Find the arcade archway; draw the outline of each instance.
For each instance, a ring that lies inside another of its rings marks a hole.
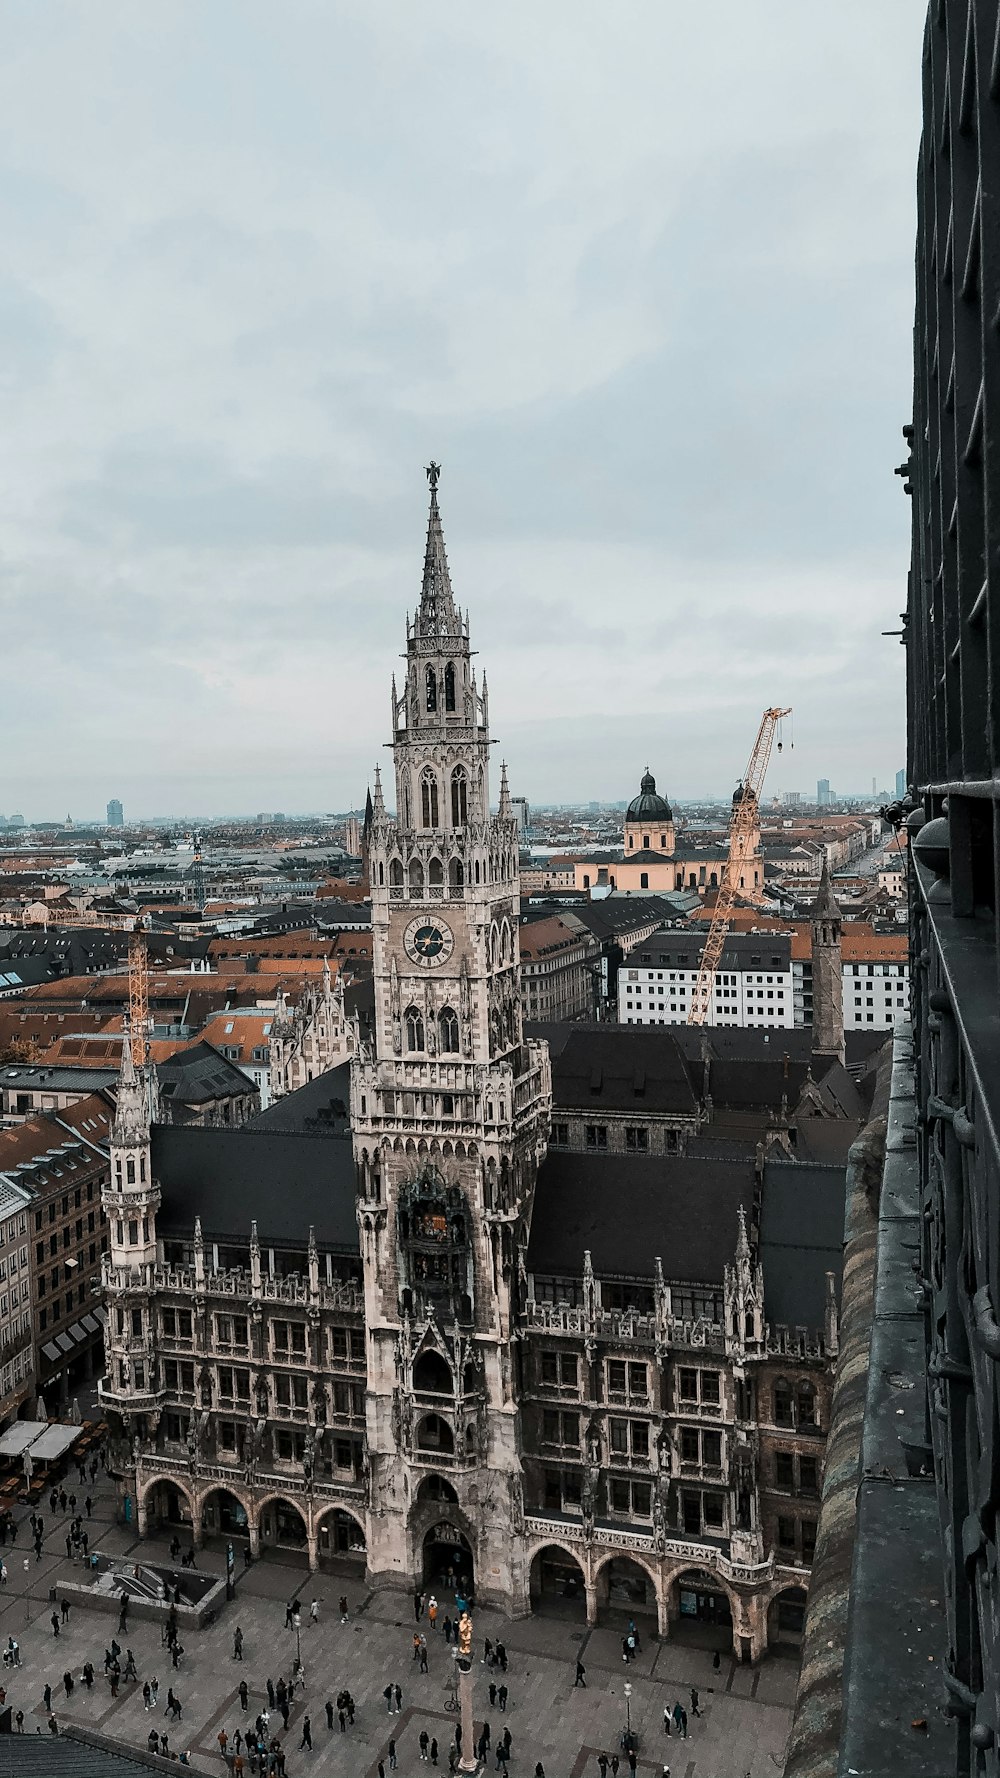
[[[617,1625],[623,1620],[642,1617],[652,1617],[651,1632],[656,1630],[657,1606],[656,1585],[651,1575],[642,1564],[628,1557],[614,1556],[602,1565],[595,1578],[598,1619],[599,1623],[612,1622]]]
[[[581,1565],[568,1550],[558,1545],[547,1545],[537,1551],[532,1559],[529,1582],[531,1610],[537,1615],[549,1615],[585,1623],[587,1613],[585,1576]]]
[[[308,1535],[306,1523],[300,1511],[290,1502],[280,1497],[272,1497],[260,1509],[260,1526],[262,1546],[304,1551],[308,1547]]]
[[[235,1537],[249,1538],[249,1523],[246,1508],[236,1495],[224,1488],[218,1488],[210,1491],[204,1498],[202,1504],[202,1527],[204,1535],[230,1538]]]
[[[458,1494],[452,1483],[442,1476],[432,1474],[424,1477],[420,1482],[417,1493],[417,1503],[431,1502],[458,1503]]]
[[[318,1554],[321,1561],[326,1560],[337,1564],[349,1563],[363,1567],[366,1561],[366,1543],[364,1530],[360,1521],[350,1513],[340,1508],[333,1508],[326,1512],[320,1520],[318,1530]]]
[[[767,1615],[767,1640],[769,1648],[780,1649],[791,1653],[800,1651],[804,1629],[807,1595],[802,1587],[791,1587],[783,1590],[770,1603]]]
[[[733,1644],[733,1626],[730,1600],[722,1582],[708,1571],[690,1569],[677,1574],[672,1582],[669,1606],[672,1637],[695,1646],[731,1651]]]
[[[150,1529],[166,1532],[178,1527],[183,1528],[189,1539],[193,1531],[193,1517],[191,1503],[186,1493],[173,1480],[161,1479],[152,1483],[145,1492],[144,1500]]]

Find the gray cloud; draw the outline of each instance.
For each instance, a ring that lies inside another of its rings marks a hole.
[[[1,296],[0,615],[4,663],[0,806],[95,813],[113,793],[138,810],[346,806],[359,800],[388,731],[388,682],[420,583],[425,460],[445,461],[444,512],[454,577],[490,679],[494,722],[517,786],[536,799],[626,795],[648,759],[674,796],[726,789],[740,772],[764,702],[797,705],[796,751],[773,766],[774,788],[884,783],[903,757],[901,653],[884,639],[904,599],[908,511],[892,473],[907,412],[921,22],[908,0],[847,0],[833,15],[786,0],[760,11],[723,0],[688,10],[640,0],[625,12],[575,0],[491,10],[452,0],[264,3],[110,0],[95,13],[53,0],[10,16],[0,80],[0,221],[6,252]]]

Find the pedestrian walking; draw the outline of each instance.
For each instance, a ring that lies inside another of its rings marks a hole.
[[[151,1701],[154,1708],[158,1707],[159,1681],[155,1675],[151,1682]]]
[[[422,1730],[418,1739],[419,1751],[419,1759],[422,1763],[427,1761],[430,1737],[426,1730]]]
[[[681,1732],[681,1725],[683,1713],[680,1703],[676,1701],[673,1711],[673,1718],[676,1729],[679,1735]]]
[[[391,1683],[383,1689],[383,1695],[387,1703],[387,1713],[391,1714],[393,1707],[393,1687]]]
[[[68,1620],[70,1609],[69,1602],[64,1599],[61,1602],[61,1615],[62,1623],[65,1624]]]
[[[493,1645],[490,1637],[484,1638],[484,1649],[483,1664],[491,1667],[493,1660]],[[446,1620],[447,1625],[450,1620]]]
[[[385,1767],[384,1762],[380,1759],[378,1763],[377,1772],[377,1778],[385,1778]]]
[[[497,1700],[497,1686],[495,1682],[491,1681],[488,1688],[490,1704],[491,1708],[495,1708]]]
[[[387,1750],[390,1770],[394,1770],[398,1769],[398,1764],[395,1739],[390,1737]]]
[[[402,1693],[401,1688],[397,1682],[393,1688],[395,1708],[397,1714],[402,1712]],[[349,1700],[349,1713],[353,1723],[353,1700]]]
[[[43,1689],[43,1705],[46,1712],[50,1712],[51,1708],[52,1689],[50,1684],[46,1683]]]
[[[339,1709],[338,1716],[340,1732],[345,1734],[347,1724],[346,1711],[343,1707]]]
[[[720,1652],[717,1648],[713,1655],[713,1669],[715,1672],[719,1672],[721,1665],[721,1657]]]
[[[69,1506],[71,1511],[75,1514],[77,1502],[77,1498],[75,1493],[71,1493],[69,1497]]]
[[[24,1713],[22,1709],[19,1709],[15,1716],[16,1733],[24,1733]]]
[[[332,1732],[334,1724],[334,1708],[331,1700],[326,1700],[325,1709],[327,1720],[328,1730]]]
[[[665,1734],[669,1737],[671,1734],[671,1712],[669,1706],[665,1706],[663,1710],[663,1721]]]
[[[438,1605],[435,1597],[432,1595],[428,1602],[427,1612],[432,1631],[436,1631],[438,1611]]]
[[[680,1712],[680,1727],[682,1739],[686,1740],[688,1737],[688,1722],[687,1713],[682,1706]]]
[[[228,1734],[224,1726],[218,1733],[217,1739],[222,1757],[225,1761],[228,1745]]]
[[[53,1613],[50,1620],[53,1627],[53,1636],[58,1637],[60,1629],[60,1622],[58,1614],[54,1612]]]
[[[63,1676],[63,1682],[66,1699],[69,1699],[74,1688],[74,1680],[71,1672],[68,1669]]]
[[[421,1643],[421,1637],[419,1632],[414,1632],[412,1640],[413,1652],[413,1661],[419,1660]]]
[[[421,1590],[417,1589],[414,1593],[414,1615],[415,1621],[419,1621],[422,1615],[424,1607],[424,1596]]]
[[[578,1657],[576,1661],[576,1673],[574,1683],[574,1688],[579,1687],[586,1689],[586,1683],[585,1674],[586,1670],[582,1660]]]
[[[439,1751],[437,1739],[432,1736],[430,1747],[430,1762],[435,1768],[438,1764]]]
[[[701,1716],[699,1705],[699,1691],[697,1687],[692,1687],[690,1691],[691,1711],[694,1716]]]
[[[419,1669],[421,1673],[428,1673],[428,1651],[425,1637],[421,1637],[420,1642],[420,1665]]]
[[[507,1652],[505,1646],[502,1642],[498,1642],[496,1646],[496,1657],[502,1672],[506,1674],[508,1666],[508,1661]]]
[[[290,1600],[286,1605],[285,1620],[285,1629],[291,1629],[293,1625],[294,1600]]]
[[[600,1774],[600,1778],[607,1778],[609,1763],[609,1757],[607,1753],[603,1751],[598,1755],[598,1766]]]
[[[124,1678],[127,1680],[137,1681],[137,1668],[133,1651],[129,1648],[126,1652],[126,1663],[124,1671]]]
[[[341,1595],[339,1600],[340,1620],[342,1624],[348,1622],[348,1600],[346,1595]]]
[[[93,1505],[93,1501],[90,1495],[88,1494],[84,1503],[88,1519],[92,1516]]]
[[[305,1747],[312,1751],[311,1728],[311,1720],[308,1714],[303,1718],[302,1734],[302,1738],[300,1742],[300,1750]]]
[[[319,1601],[314,1598],[310,1604],[309,1612],[311,1624],[316,1625],[319,1620]]]
[[[614,1778],[616,1778],[619,1771],[620,1763],[619,1758],[617,1753],[613,1753],[611,1757],[611,1772]]]
[[[238,1623],[234,1633],[234,1652],[233,1659],[243,1662],[243,1643],[244,1639],[241,1627]]]
[[[275,1708],[275,1688],[272,1681],[269,1677],[266,1683],[266,1689],[269,1709]]]
[[[534,1778],[545,1778],[545,1772],[542,1764],[540,1761],[536,1763]]]
[[[145,1711],[148,1712],[151,1706],[151,1689],[148,1681],[145,1681],[142,1689],[142,1693]]]
[[[499,1688],[497,1696],[499,1708],[504,1713],[506,1712],[508,1697],[508,1689],[506,1684],[502,1684]]]
[[[59,1503],[61,1511],[65,1514],[67,1507],[67,1497],[65,1489],[62,1489],[59,1494]]]
[[[242,1678],[239,1685],[239,1694],[242,1711],[246,1714],[248,1709],[248,1691],[247,1682]]]

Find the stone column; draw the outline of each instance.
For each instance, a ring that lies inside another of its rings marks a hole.
[[[248,1520],[249,1543],[251,1556],[256,1560],[260,1554],[260,1528],[259,1521],[253,1517]]]
[[[144,1538],[148,1533],[148,1509],[146,1497],[140,1497],[136,1491],[136,1522],[138,1534]]]
[[[598,1620],[598,1607],[596,1583],[586,1578],[585,1583],[586,1613],[586,1620],[588,1627],[596,1627]]]
[[[319,1568],[318,1545],[318,1532],[312,1531],[307,1534],[307,1540],[308,1560],[310,1572],[315,1573]]]
[[[670,1585],[665,1585],[661,1572],[660,1582],[657,1588],[657,1604],[658,1634],[661,1640],[668,1640],[670,1633]]]
[[[203,1522],[203,1508],[201,1499],[193,1498],[192,1503],[192,1544],[195,1549],[201,1549],[204,1543]]]
[[[474,1774],[479,1771],[479,1763],[476,1755],[472,1697],[472,1661],[465,1657],[460,1657],[458,1661],[461,1730],[462,1734],[462,1751],[458,1769],[461,1773]]]

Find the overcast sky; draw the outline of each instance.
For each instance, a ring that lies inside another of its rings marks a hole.
[[[360,802],[389,732],[389,681],[419,587],[426,513],[425,462],[437,457],[452,578],[489,676],[492,722],[516,792],[540,802],[631,795],[646,763],[676,797],[728,791],[741,773],[765,704],[795,706],[795,746],[773,762],[768,790],[882,786],[904,760],[903,651],[887,638],[905,601],[909,509],[893,471],[910,402],[914,208],[923,12],[921,0],[529,0],[176,0],[0,1],[0,811],[91,817],[120,795],[127,814],[344,808]]]

